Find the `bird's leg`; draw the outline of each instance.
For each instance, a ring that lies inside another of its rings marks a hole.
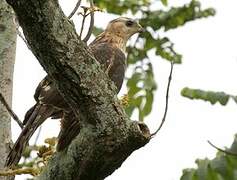
[[[120,104],[124,107],[127,107],[129,104],[129,98],[128,94],[124,94],[119,100]]]

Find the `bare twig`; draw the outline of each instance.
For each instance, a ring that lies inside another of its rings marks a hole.
[[[1,92],[0,94],[0,99],[1,103],[5,106],[8,112],[11,116],[17,123],[22,129],[24,127],[22,123],[18,117],[13,111],[10,107],[2,94]]]
[[[87,34],[83,40],[85,43],[89,40],[90,36],[91,36],[94,25],[94,5],[93,0],[90,0],[90,10],[91,8],[90,17],[90,24]]]
[[[81,40],[83,29],[84,31],[85,20],[88,15],[87,11],[90,9],[87,7],[82,6],[83,10],[83,13],[78,13],[83,16],[81,17],[83,18],[82,21],[82,23],[79,36]]]
[[[36,168],[31,167],[27,167],[25,168],[13,169],[15,170],[10,169],[5,171],[0,171],[0,176],[11,176],[16,175],[29,174],[33,176],[36,176],[40,173],[38,169]]]
[[[174,63],[173,61],[170,62],[171,66],[170,73],[169,75],[167,87],[166,94],[166,100],[165,111],[163,116],[162,121],[160,125],[157,130],[153,133],[152,132],[151,137],[155,136],[160,130],[162,127],[165,121],[168,110],[169,95],[169,91],[172,78],[173,69]]]
[[[90,8],[84,7],[82,7],[84,11],[83,13],[78,13],[81,14],[83,18],[82,21],[82,26],[80,31],[80,35],[79,35],[81,38],[84,27],[85,21],[85,20],[88,15],[90,15],[91,19],[90,17],[90,24],[87,34],[83,40],[85,42],[87,42],[89,39],[92,33],[93,28],[94,24],[94,5],[93,0],[89,0],[90,2]],[[72,18],[80,6],[81,2],[81,0],[78,0],[78,1],[75,7],[68,17],[69,19]],[[88,11],[89,9],[89,13],[87,13]]]
[[[36,145],[40,136],[42,130],[42,126],[40,126],[36,137],[35,140],[34,145]]]
[[[78,1],[75,7],[68,17],[70,20],[72,18],[80,6],[81,2],[81,0],[78,0]]]
[[[221,152],[228,154],[226,155],[237,156],[237,153],[232,152],[224,150],[216,146],[208,140],[207,142],[214,148]]]

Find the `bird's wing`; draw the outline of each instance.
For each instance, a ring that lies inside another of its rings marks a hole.
[[[41,81],[36,89],[34,97],[36,101],[40,103],[40,104],[44,104],[51,105],[55,107],[55,109],[64,109],[68,106],[61,95],[60,94],[55,86],[53,81],[48,77],[50,76],[47,76]]]
[[[48,75],[42,80],[41,81],[38,85],[35,91],[34,98],[37,103],[39,100],[39,96],[41,96],[41,93],[44,88],[44,87],[49,86],[51,86],[53,82],[51,80]]]
[[[126,59],[125,55],[120,49],[113,46],[109,43],[105,42],[106,43],[97,43],[95,42],[89,46],[92,52],[92,53],[96,59],[101,65],[103,71],[107,72],[110,78],[115,84],[117,87],[118,92],[120,91],[123,81],[125,73],[126,67]]]
[[[22,153],[29,141],[31,137],[39,126],[49,117],[60,118],[63,116],[62,111],[65,108],[63,107],[68,108],[68,107],[61,95],[59,93],[54,85],[53,81],[47,76],[39,83],[39,84],[37,88],[36,89],[34,97],[36,101],[36,103],[33,107],[28,110],[25,116],[23,123],[25,126],[22,131],[18,138],[9,154],[5,165],[8,166],[12,166],[16,165],[19,161],[21,157]]]
[[[29,109],[25,115],[25,117],[23,123],[24,125],[27,124],[28,120],[29,120],[31,115],[34,110],[36,105],[40,104],[43,105],[48,105],[46,106],[51,108],[49,109],[54,109],[54,110],[47,118],[51,117],[51,116],[55,118],[60,118],[62,117],[62,113],[61,111],[68,108],[68,106],[61,95],[60,95],[58,91],[54,85],[53,81],[48,77],[50,76],[46,76],[39,84],[36,89],[35,91],[34,98],[35,99],[37,103],[33,107]],[[43,113],[42,110],[41,113]]]

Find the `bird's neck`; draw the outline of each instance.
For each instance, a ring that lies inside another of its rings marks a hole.
[[[98,39],[98,41],[110,43],[113,46],[117,48],[118,48],[125,53],[126,45],[127,41],[128,40],[121,35],[121,34],[108,31],[105,31],[99,35],[97,39]]]

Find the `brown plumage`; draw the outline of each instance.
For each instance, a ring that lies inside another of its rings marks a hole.
[[[37,128],[49,117],[54,118],[62,118],[62,127],[58,139],[59,137],[57,148],[58,151],[60,151],[67,147],[74,138],[79,132],[79,125],[78,121],[74,121],[73,115],[70,119],[66,117],[72,113],[69,107],[59,93],[54,85],[54,83],[47,75],[39,84],[36,89],[34,97],[36,101],[35,105],[27,111],[23,123],[25,126],[22,131],[9,154],[5,164],[8,167],[12,167],[16,165],[19,161],[21,157],[23,151],[25,147],[28,143],[31,137],[34,133]],[[120,17],[110,22],[104,32],[97,36],[95,40],[89,45],[89,48],[96,59],[101,65],[103,70],[107,73],[111,79],[115,84],[117,88],[118,93],[122,85],[126,68],[126,60],[125,53],[126,43],[129,38],[134,34],[143,30],[141,26],[135,21],[129,18]]]

